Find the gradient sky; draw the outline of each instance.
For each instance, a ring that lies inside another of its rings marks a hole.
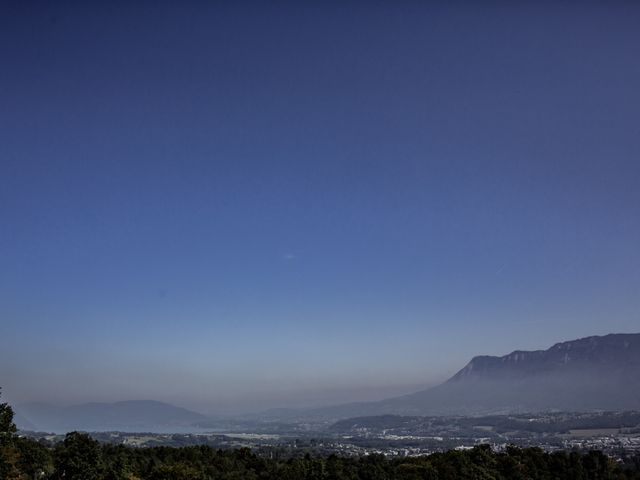
[[[640,4],[636,2],[208,2],[15,2],[2,2],[0,12],[0,383],[6,400],[67,403],[151,398],[214,413],[376,398],[444,380],[477,354],[504,354],[516,349],[546,348],[555,342],[596,334],[640,331]]]

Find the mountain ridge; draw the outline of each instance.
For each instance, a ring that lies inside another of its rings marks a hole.
[[[613,333],[601,336],[590,336],[557,343],[545,350],[515,350],[508,354],[501,356],[482,355],[474,357],[460,370],[450,378],[447,382],[457,381],[464,377],[477,375],[477,373],[486,374],[491,370],[502,368],[506,365],[529,363],[533,361],[544,362],[543,366],[538,364],[537,372],[562,365],[575,364],[576,360],[581,362],[597,360],[601,364],[610,363],[617,359],[620,364],[623,359],[627,363],[633,359],[640,367],[640,334],[618,333]],[[604,354],[611,354],[612,349],[618,352],[630,350],[633,354],[631,360],[627,354],[624,359],[618,354],[615,358],[604,356]]]
[[[515,350],[503,356],[482,355],[473,357],[465,366],[441,384],[413,393],[376,402],[362,402],[331,406],[314,410],[313,415],[343,418],[365,415],[471,415],[553,410],[575,411],[640,409],[640,333],[613,333],[601,336],[591,336],[556,343],[545,350]]]

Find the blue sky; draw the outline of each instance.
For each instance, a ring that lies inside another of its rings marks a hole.
[[[631,2],[481,2],[355,2],[165,3],[161,2],[56,4],[5,2],[0,23],[0,373],[4,396],[13,401],[71,402],[148,398],[168,401],[214,413],[376,398],[446,379],[475,354],[503,354],[515,349],[545,348],[558,341],[594,334],[638,331],[640,323],[640,29],[640,6]]]

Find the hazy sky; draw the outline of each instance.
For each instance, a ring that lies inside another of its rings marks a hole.
[[[546,348],[555,342],[589,335],[640,331],[640,9],[638,2],[208,2],[13,2],[0,4],[0,385],[9,401],[72,402],[153,398],[214,413],[379,397],[444,380],[476,354],[504,354],[515,349]]]

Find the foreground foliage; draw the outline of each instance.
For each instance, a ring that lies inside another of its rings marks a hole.
[[[230,450],[216,450],[208,446],[133,448],[120,445],[100,444],[88,435],[74,432],[67,435],[65,440],[52,448],[29,439],[15,438],[2,447],[2,480],[24,480],[38,478],[57,480],[153,480],[266,479],[416,479],[435,480],[458,479],[640,479],[640,465],[623,468],[600,452],[592,451],[586,454],[562,452],[548,453],[536,448],[521,449],[513,447],[502,453],[495,453],[486,445],[467,450],[433,454],[426,457],[387,459],[381,455],[372,455],[361,458],[346,458],[333,455],[326,458],[309,456],[280,460],[259,457],[248,449]]]

